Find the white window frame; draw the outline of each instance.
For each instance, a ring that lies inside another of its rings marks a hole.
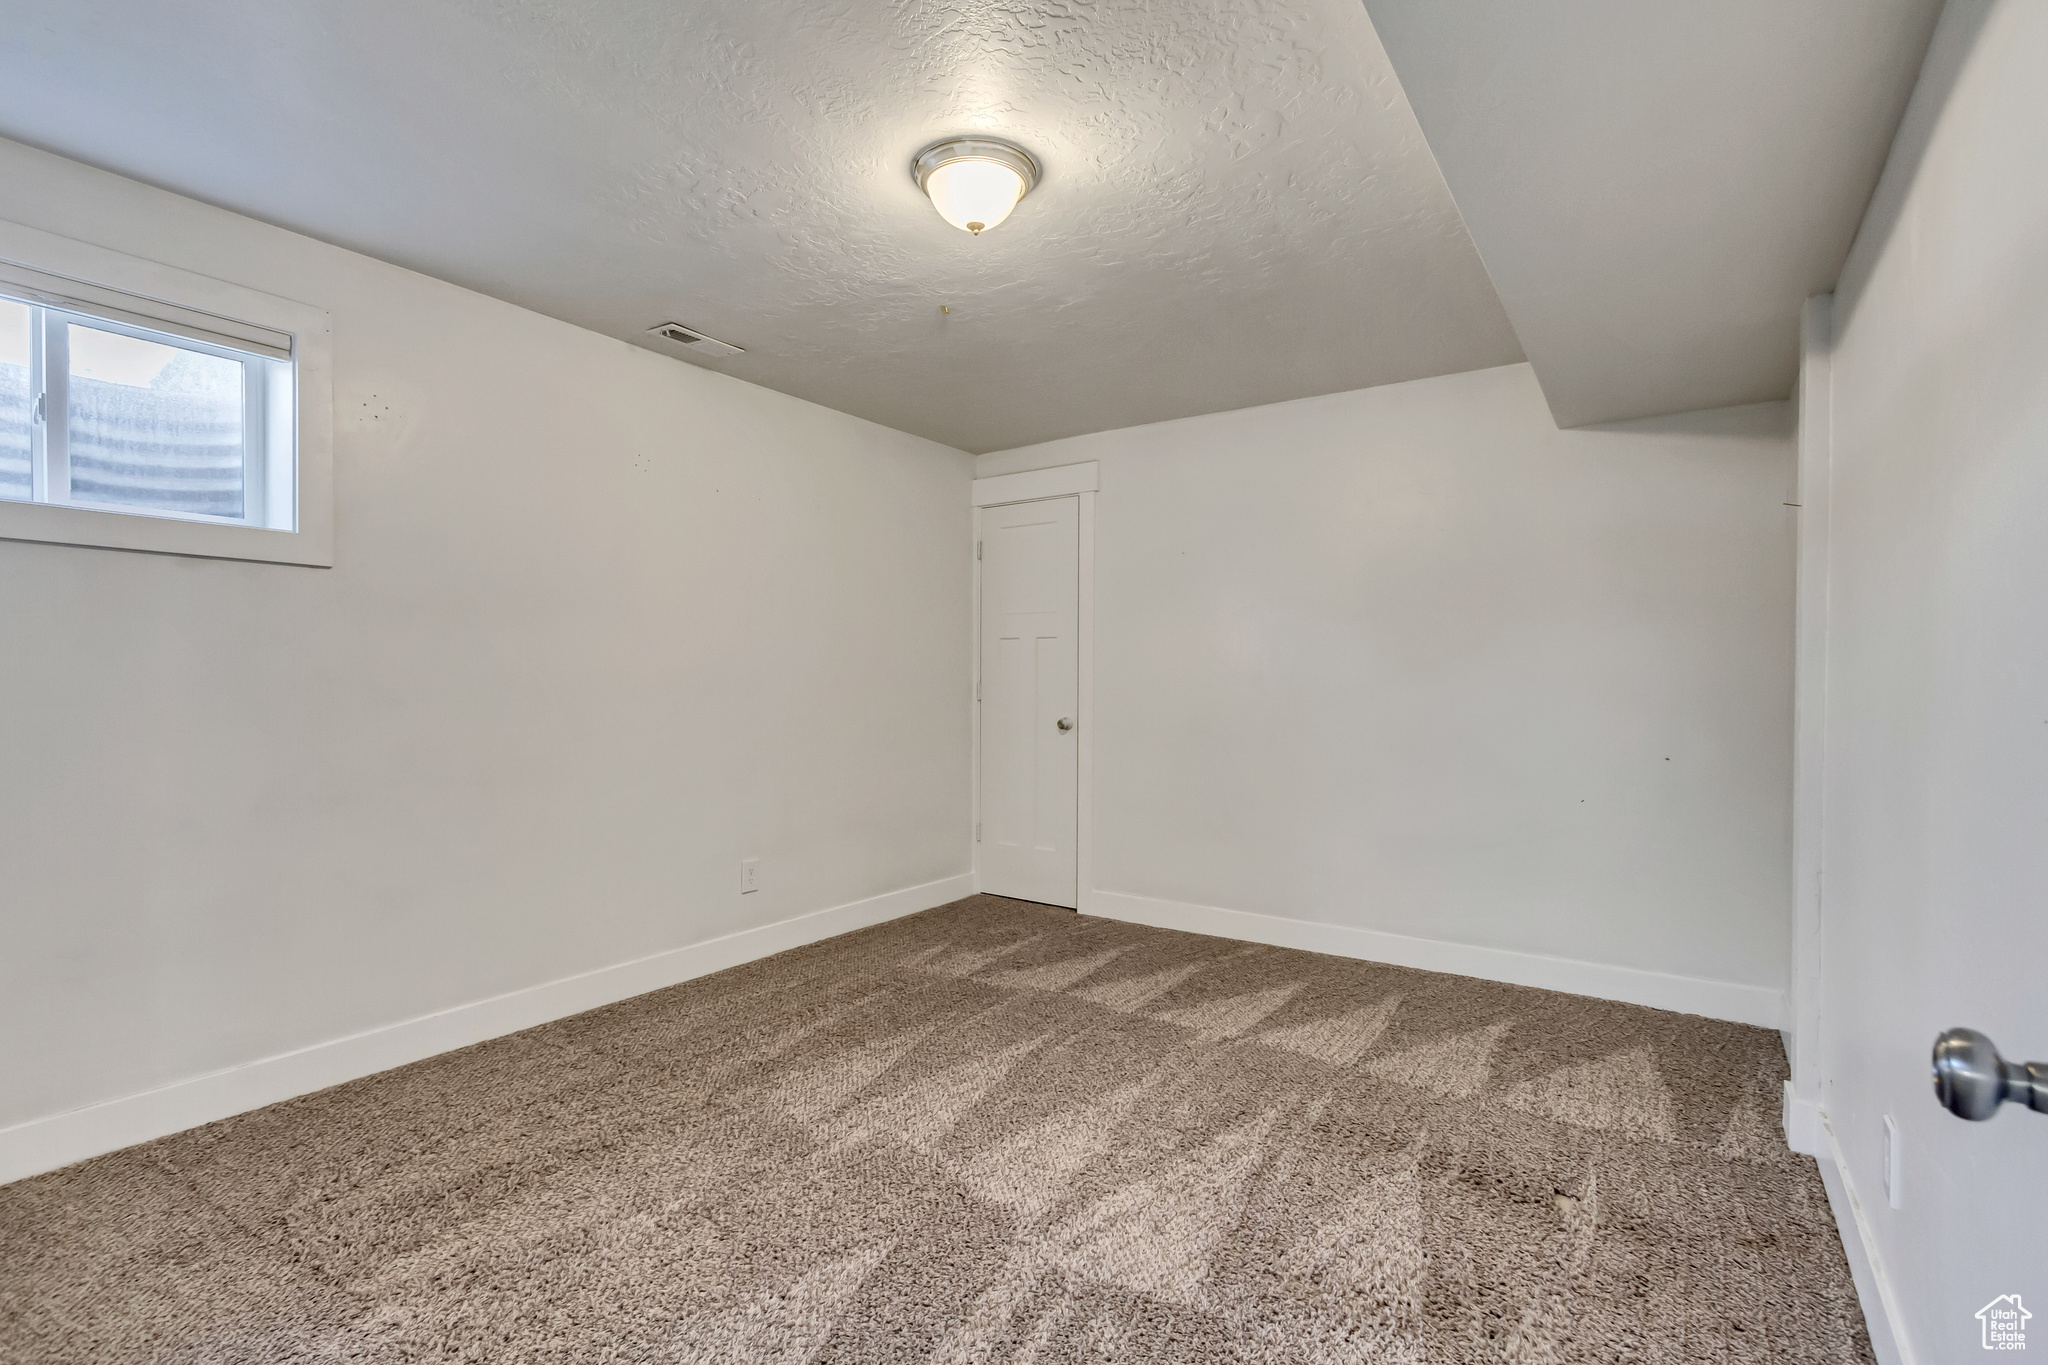
[[[49,302],[50,294],[24,289],[5,278],[8,268],[0,264],[0,297],[20,301],[36,309],[31,356],[31,389],[39,398],[31,430],[30,469],[33,502],[77,508],[256,528],[295,529],[294,438],[289,428],[291,397],[289,347],[280,358],[121,321]],[[74,491],[69,453],[69,328],[74,324],[113,334],[166,344],[235,363],[241,369],[243,401],[242,514],[234,517],[91,501]],[[269,422],[272,409],[279,409],[277,423]]]
[[[42,360],[51,334],[71,321],[129,335],[166,334],[180,346],[237,359],[254,354],[289,357],[289,376],[279,376],[280,365],[245,363],[245,376],[265,382],[245,384],[245,426],[269,458],[246,463],[243,519],[71,503],[0,500],[0,539],[329,568],[333,563],[331,322],[326,311],[253,289],[0,220],[0,293],[49,310],[34,351]],[[31,463],[37,493],[47,495],[48,479],[64,477],[69,465],[39,423]],[[53,370],[39,390],[51,406],[63,400],[62,377]]]

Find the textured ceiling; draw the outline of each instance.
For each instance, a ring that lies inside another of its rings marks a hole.
[[[1784,398],[1796,378],[1800,305],[1833,288],[1924,57],[1941,0],[1365,0],[1561,427]]]
[[[303,0],[254,6],[244,0],[69,0],[65,5],[0,4],[10,54],[0,92],[0,132],[448,279],[630,341],[672,318],[748,349],[715,369],[972,451],[1511,362],[1522,354],[1359,0],[489,0]],[[1010,136],[1042,160],[1045,178],[1007,224],[976,240],[944,224],[909,181],[908,162],[927,142],[964,131]]]

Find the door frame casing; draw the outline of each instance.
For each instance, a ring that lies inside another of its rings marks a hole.
[[[1825,1140],[1820,1121],[1824,1077],[1822,1071],[1823,848],[1827,693],[1827,631],[1832,433],[1832,294],[1806,299],[1801,315],[1801,369],[1796,393],[1798,421],[1794,500],[1796,559],[1795,595],[1791,945],[1784,1033],[1789,1066],[1782,1121],[1790,1148],[1805,1155],[1823,1156]]]
[[[1099,481],[1098,464],[1092,461],[973,480],[971,487],[972,543],[981,546],[984,508],[1072,496],[1077,498],[1078,573],[1077,596],[1077,759],[1075,896],[1078,913],[1089,913],[1093,887],[1092,735],[1094,723],[1094,522]],[[976,835],[981,823],[981,728],[982,561],[977,547],[972,572],[971,672],[973,737],[970,746],[970,835],[975,891],[982,890],[981,840]]]

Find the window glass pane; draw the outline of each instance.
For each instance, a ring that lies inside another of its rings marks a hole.
[[[0,298],[0,498],[27,499],[31,496],[30,447],[34,395],[30,387],[32,310],[28,305]]]
[[[243,514],[244,366],[239,362],[168,344],[139,339],[78,324],[69,324],[68,452],[72,501],[128,506],[145,510],[239,517]]]

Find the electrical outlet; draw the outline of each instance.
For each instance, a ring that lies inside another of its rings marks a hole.
[[[742,894],[759,891],[759,859],[745,859],[740,864],[740,890]]]
[[[1883,1119],[1884,1141],[1884,1160],[1883,1183],[1889,1206],[1894,1210],[1902,1207],[1901,1186],[1901,1135],[1893,1116],[1885,1115]]]

